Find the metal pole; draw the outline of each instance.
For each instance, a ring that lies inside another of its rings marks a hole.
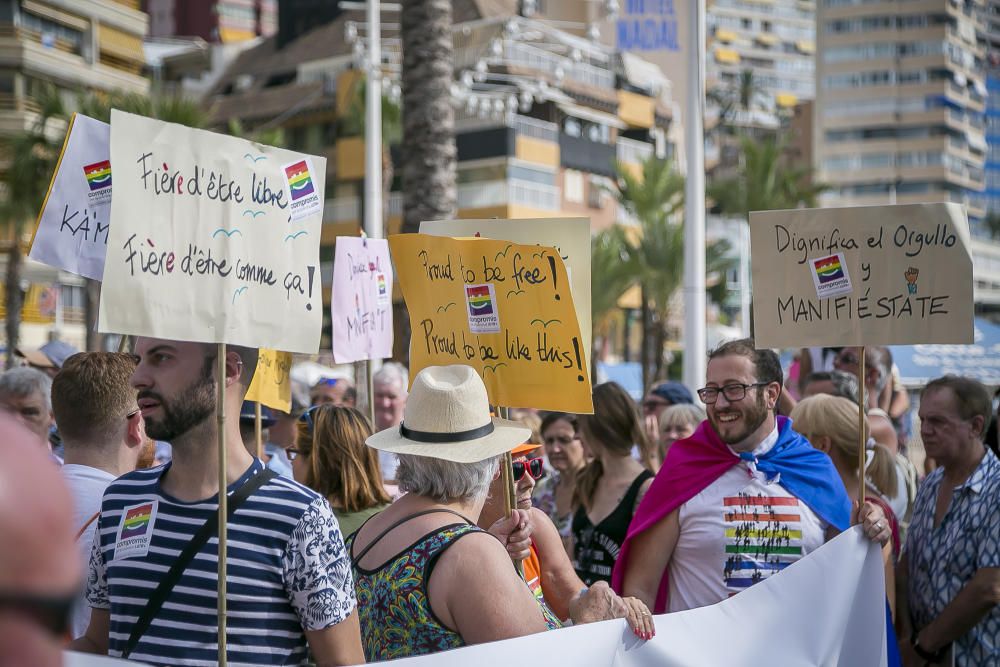
[[[750,234],[749,225],[744,221],[738,221],[741,230],[740,265],[740,278],[739,283],[741,292],[740,296],[742,328],[743,336],[750,336],[751,330],[751,294],[750,271]]]
[[[381,91],[380,1],[376,0],[368,0],[366,4],[368,33],[367,68],[365,116],[365,169],[364,192],[364,228],[368,238],[383,238],[382,183]]]
[[[705,0],[696,0],[690,5],[688,57],[688,87],[683,121],[685,126],[685,147],[687,158],[685,202],[684,255],[684,299],[685,313],[684,336],[683,382],[690,387],[699,387],[705,378],[706,350],[705,235],[705,183],[703,122],[704,118],[705,24]]]
[[[227,528],[226,524],[227,506],[227,464],[225,416],[226,356],[226,343],[218,343],[218,385],[217,408],[219,484],[218,503],[218,575],[217,588],[218,596],[217,603],[218,625],[218,664],[222,667],[227,665],[226,621],[227,615],[226,592],[226,570]]]

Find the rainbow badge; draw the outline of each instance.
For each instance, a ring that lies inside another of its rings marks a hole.
[[[849,293],[853,290],[847,269],[847,265],[843,253],[838,253],[833,255],[808,260],[818,298],[826,298]]]
[[[313,181],[307,164],[305,159],[284,167],[286,177],[291,194],[291,200],[294,202],[314,192]]]
[[[378,273],[376,277],[376,302],[381,306],[388,305],[390,302],[390,296],[388,283],[386,277],[383,273]]]
[[[465,285],[467,309],[470,331],[474,333],[496,333],[500,332],[499,320],[496,308],[496,296],[493,284],[482,284],[478,285]]]
[[[109,159],[92,164],[86,165],[82,168],[91,192],[98,191],[110,187],[112,183],[111,167]]]
[[[123,508],[117,534],[114,556],[114,560],[145,556],[148,552],[157,511],[158,501],[153,500]]]

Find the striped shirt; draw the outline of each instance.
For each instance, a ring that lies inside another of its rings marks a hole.
[[[321,630],[343,621],[354,609],[355,599],[351,568],[337,522],[326,499],[293,481],[279,477],[267,482],[242,505],[227,525],[227,657],[231,665],[273,664],[292,665],[307,663],[308,651],[303,630]],[[162,492],[159,480],[171,464],[133,472],[114,481],[105,492],[90,564],[86,598],[91,607],[110,610],[109,655],[119,657],[146,602],[177,557],[205,521],[217,511],[217,496],[191,504],[179,501]],[[129,658],[160,665],[217,665],[217,537],[211,537],[193,558]],[[228,490],[229,495],[262,469],[264,465],[258,459]]]

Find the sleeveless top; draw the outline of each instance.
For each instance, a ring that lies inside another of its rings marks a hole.
[[[610,514],[595,526],[590,520],[584,507],[579,506],[573,516],[572,529],[574,540],[574,566],[577,574],[585,584],[589,586],[598,581],[610,582],[613,567],[626,536],[634,511],[638,494],[643,483],[654,476],[649,470],[643,470],[634,480],[620,502]]]
[[[390,531],[402,523],[423,513],[417,513],[400,521],[378,536],[358,555],[354,555],[354,542],[360,529],[348,538],[346,546],[352,560],[363,648],[367,662],[430,654],[466,645],[461,635],[443,624],[438,618],[431,607],[427,591],[427,583],[440,556],[465,535],[485,531],[470,523],[449,524],[427,534],[406,549],[374,569],[361,568],[358,564],[365,554]],[[539,604],[549,630],[560,627],[559,621],[545,605]],[[448,510],[431,510],[452,513]]]

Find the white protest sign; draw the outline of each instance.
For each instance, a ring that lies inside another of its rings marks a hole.
[[[333,355],[336,363],[348,363],[362,360],[383,359],[392,356],[393,336],[392,298],[393,272],[388,243],[385,239],[366,239],[355,237],[337,237],[334,264],[331,306]]]
[[[74,114],[67,130],[66,138],[41,211],[29,254],[32,259],[74,274],[97,280],[102,278],[107,246],[112,188],[112,177],[110,163],[110,125],[79,114]]]
[[[117,165],[99,322],[99,331],[182,340],[273,348],[292,352],[315,353],[319,346],[322,318],[319,248],[326,160],[113,110],[111,118],[111,162]]]
[[[763,665],[887,666],[887,643],[884,568],[879,547],[862,536],[860,528],[855,526],[783,571],[718,604],[654,617],[656,636],[650,641],[639,640],[621,619],[539,633],[515,639],[472,646],[426,656],[375,663],[400,667],[505,667],[522,663],[528,655],[533,664],[584,667],[674,667],[697,665],[725,665],[729,667],[758,667]],[[822,601],[822,622],[817,622],[817,601]]]
[[[565,263],[581,333],[585,357],[589,360],[592,345],[591,294],[591,240],[590,221],[586,218],[543,218],[539,219],[471,219],[435,221],[423,221],[420,226],[420,233],[439,236],[462,237],[480,236],[484,238],[510,241],[521,244],[555,247]]]
[[[968,225],[964,211],[958,204],[932,204],[752,212],[750,218],[754,324],[754,338],[759,347],[850,346],[928,343],[972,343],[973,333],[973,284]]]

